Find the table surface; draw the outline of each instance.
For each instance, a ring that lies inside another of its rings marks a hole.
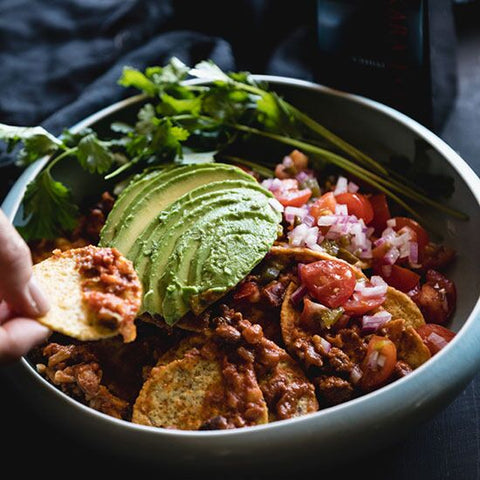
[[[480,373],[451,405],[417,429],[395,446],[362,460],[361,464],[343,465],[332,472],[336,479],[364,473],[367,478],[411,479],[469,479],[480,478]],[[79,474],[91,472],[92,462],[99,461],[93,471],[115,473],[145,473],[145,467],[129,464],[125,459],[111,458],[77,441],[74,434],[67,435],[33,413],[27,404],[35,399],[25,400],[14,395],[3,380],[0,395],[0,407],[2,414],[1,434],[4,453],[22,452],[26,461],[18,464],[18,469],[27,471],[33,465],[50,468],[57,464],[73,466]],[[440,135],[449,144],[480,174],[480,18],[477,8],[474,15],[464,14],[457,17],[458,35],[458,67],[459,91],[455,106]],[[215,478],[233,478],[231,474],[219,474]],[[2,466],[7,466],[9,456],[3,455]],[[255,473],[246,474],[241,478],[258,478]],[[311,470],[307,472],[299,466],[298,473],[312,474]],[[0,369],[0,382],[3,376]],[[277,474],[275,478],[283,478]]]

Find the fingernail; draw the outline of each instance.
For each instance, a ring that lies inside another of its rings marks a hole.
[[[48,300],[45,295],[42,291],[37,281],[33,275],[28,282],[27,289],[28,293],[31,300],[31,305],[35,312],[38,316],[45,314],[49,310],[50,306]]]

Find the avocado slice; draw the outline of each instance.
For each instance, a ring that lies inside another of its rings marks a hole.
[[[198,230],[186,241],[180,243],[171,263],[176,263],[176,270],[167,267],[168,276],[159,283],[159,291],[165,291],[162,305],[162,314],[168,324],[174,323],[191,310],[196,315],[200,314],[206,307],[221,298],[254,268],[270,249],[277,227],[266,220],[262,221],[252,212],[237,212],[221,219],[218,223],[208,226],[209,235]],[[274,226],[273,230],[268,228],[268,225]],[[212,238],[211,231],[216,231]]]
[[[242,187],[248,186],[249,182],[243,180],[226,180],[208,183],[182,196],[174,202],[155,219],[144,231],[137,241],[125,255],[134,262],[135,269],[140,278],[144,279],[148,282],[148,270],[150,263],[150,257],[158,245],[164,245],[167,241],[164,236],[179,235],[191,227],[196,218],[208,210],[217,209],[228,202],[228,198],[218,196],[230,191],[234,191]],[[258,188],[256,182],[250,182]],[[163,251],[166,256],[167,251]]]
[[[157,181],[158,178],[165,178],[175,166],[167,166],[167,167],[135,175],[125,189],[121,193],[116,200],[113,209],[109,214],[105,223],[100,233],[101,243],[106,247],[115,235],[118,228],[121,223],[122,217],[129,206],[135,202],[135,200],[143,189],[149,189],[151,184]]]
[[[168,171],[163,175],[158,175],[154,182],[146,184],[140,191],[130,205],[125,208],[113,238],[108,242],[101,238],[100,245],[115,247],[124,255],[129,251],[148,226],[160,213],[181,196],[206,183],[233,178],[242,178],[250,182],[256,182],[250,175],[238,168],[230,165],[220,164],[198,164],[188,166],[176,167]]]
[[[218,204],[197,215],[190,228],[178,230],[171,235],[167,243],[167,249],[164,242],[152,256],[149,278],[149,287],[144,298],[144,308],[151,313],[160,313],[168,323],[174,323],[190,310],[197,314],[232,288],[260,262],[268,251],[276,238],[281,217],[269,204],[272,195],[257,184],[240,189],[218,192]],[[201,271],[201,274],[193,274],[192,269]]]
[[[226,188],[197,197],[196,202],[185,202],[182,209],[184,221],[178,221],[178,215],[175,223],[166,222],[165,227],[159,227],[151,236],[151,244],[155,243],[156,248],[148,249],[143,256],[139,255],[134,263],[137,272],[142,272],[139,276],[144,279],[144,309],[152,313],[162,313],[162,306],[164,285],[162,281],[171,272],[176,272],[175,264],[179,260],[173,259],[171,268],[166,266],[174,253],[179,239],[192,238],[196,235],[195,228],[203,228],[209,221],[212,226],[215,222],[234,212],[249,212],[255,204],[262,200],[264,195],[264,189],[256,183],[250,184],[246,182],[239,186],[234,187],[225,182]]]

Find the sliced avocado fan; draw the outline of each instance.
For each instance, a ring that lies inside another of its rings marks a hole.
[[[114,206],[101,233],[100,245],[115,247],[133,262],[144,288],[143,311],[163,316],[167,324],[173,324],[190,311],[197,315],[224,295],[249,273],[267,254],[278,234],[281,214],[271,206],[272,194],[259,185],[253,177],[237,167],[219,163],[203,164],[171,167],[134,178],[127,188],[121,193]]]

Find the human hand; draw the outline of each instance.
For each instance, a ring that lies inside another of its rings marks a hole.
[[[20,235],[10,223],[2,211],[0,209],[0,364],[5,364],[13,361],[25,354],[33,347],[47,338],[50,331],[34,319],[46,313],[49,308],[48,302],[38,286],[32,274],[32,262],[30,250]]]

